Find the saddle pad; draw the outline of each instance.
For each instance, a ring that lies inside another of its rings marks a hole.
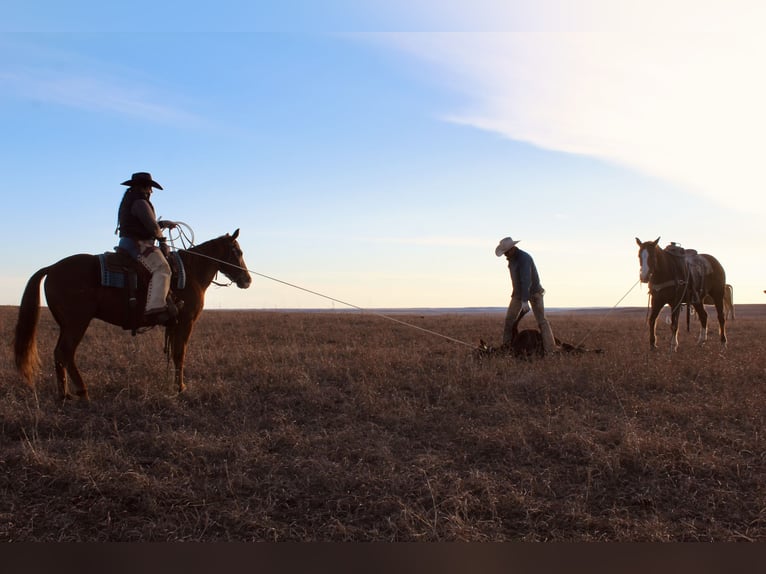
[[[127,280],[128,270],[124,263],[125,259],[124,256],[114,253],[103,253],[98,255],[100,266],[101,285],[107,287],[124,288],[128,286]]]
[[[127,276],[131,273],[125,264],[125,257],[119,254],[110,252],[98,254],[101,273],[101,285],[105,287],[124,288],[128,286],[128,281]],[[184,266],[179,253],[175,251],[170,254],[172,260],[171,265],[176,285],[176,289],[184,289],[186,282],[186,275]]]

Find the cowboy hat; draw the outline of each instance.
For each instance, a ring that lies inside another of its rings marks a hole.
[[[121,185],[130,186],[150,186],[162,190],[162,186],[153,180],[151,174],[147,172],[137,172],[133,173],[131,179],[121,183]]]
[[[496,256],[500,257],[518,243],[521,240],[514,240],[510,237],[506,237],[501,239],[498,245],[495,250]]]

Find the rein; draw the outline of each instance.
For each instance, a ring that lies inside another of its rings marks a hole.
[[[245,268],[240,266],[209,255],[188,249],[184,248],[179,250],[187,253],[193,255],[197,256],[241,270],[247,272],[252,272]],[[231,286],[235,282],[231,280],[227,283],[220,283],[214,280],[210,282],[220,287],[227,287]]]
[[[190,250],[198,246],[194,243],[194,233],[190,226],[183,222],[175,221],[175,228],[169,230],[168,237],[171,248],[180,252],[181,251],[207,258],[219,263],[223,263],[247,272],[248,270],[228,263],[222,260],[200,253]],[[214,280],[210,282],[219,287],[230,287],[234,282],[230,280],[228,283],[221,283]],[[180,243],[182,247],[176,248],[175,243],[177,239]],[[175,237],[172,231],[176,232]]]

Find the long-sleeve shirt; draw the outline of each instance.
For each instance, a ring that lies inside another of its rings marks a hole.
[[[508,265],[510,272],[513,287],[512,298],[518,298],[527,303],[531,294],[544,293],[536,266],[533,259],[528,253],[517,248],[508,261]]]

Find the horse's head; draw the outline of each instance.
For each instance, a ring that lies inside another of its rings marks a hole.
[[[640,281],[643,283],[648,283],[654,270],[656,267],[656,254],[659,249],[658,244],[660,240],[660,237],[653,241],[642,242],[638,237],[635,237],[637,245],[638,243],[639,249],[638,256],[640,264]]]
[[[240,288],[244,289],[249,287],[253,282],[243,258],[243,253],[237,241],[239,233],[239,228],[232,235],[227,234],[220,238],[225,244],[224,253],[220,260],[219,270]]]

